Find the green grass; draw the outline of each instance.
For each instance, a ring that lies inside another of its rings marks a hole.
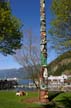
[[[33,98],[39,95],[38,94],[36,91],[36,93],[34,92],[30,92],[29,91],[28,96],[19,96],[21,97],[17,96],[16,95],[15,93],[17,92],[13,91],[0,91],[0,108],[28,108],[32,107],[32,108],[36,107],[36,108],[41,106],[38,104],[33,103],[35,104],[33,104],[25,103],[21,101],[27,98]]]
[[[0,108],[42,108],[40,104],[32,103],[34,104],[28,103],[24,103],[23,100],[32,98],[35,99],[33,98],[38,97],[38,92],[28,92],[28,95],[26,96],[16,96],[16,92],[14,91],[0,91]],[[71,108],[70,105],[71,107],[71,92],[61,93],[60,94],[56,96],[57,92],[56,93],[54,92],[50,92],[49,95],[49,97],[54,97],[51,101],[51,102],[48,103],[46,108]],[[55,97],[54,96],[55,94]]]

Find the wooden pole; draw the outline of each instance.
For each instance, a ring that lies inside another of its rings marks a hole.
[[[48,102],[48,77],[47,64],[47,42],[46,29],[46,20],[45,7],[45,0],[40,0],[40,29],[41,41],[40,45],[41,51],[41,65],[40,76],[39,81],[40,79],[40,85],[39,98],[41,103],[43,104],[47,104]]]

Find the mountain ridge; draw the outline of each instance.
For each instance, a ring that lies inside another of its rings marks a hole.
[[[70,74],[71,76],[71,51],[69,51],[61,55],[49,64],[48,63],[47,69],[48,67],[48,73],[49,75],[53,75],[57,76],[63,74]],[[24,70],[23,66],[22,68],[16,69],[5,69],[7,70],[3,69],[5,70],[0,70],[0,78],[7,78],[12,77],[10,78],[14,77],[23,78],[28,78],[28,77],[30,74]]]
[[[54,75],[58,75],[56,76],[63,74],[71,74],[71,51],[69,51],[61,55],[53,61],[48,65],[48,72],[50,76],[50,74]]]

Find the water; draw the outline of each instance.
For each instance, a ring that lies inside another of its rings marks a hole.
[[[27,84],[34,82],[30,79],[22,79],[21,80],[21,76],[23,76],[23,72],[22,74],[19,73],[21,72],[13,72],[15,71],[10,72],[6,70],[7,71],[0,71],[0,79],[4,80],[8,78],[12,78],[16,77],[20,78],[17,82],[18,82],[19,85],[29,85]],[[23,90],[28,91],[32,91],[36,89],[32,88],[27,88],[29,87],[23,88],[19,87],[15,89],[16,91]]]
[[[27,84],[34,82],[30,79],[20,79],[17,81],[18,83],[19,84],[25,85],[23,84],[29,85]]]
[[[33,88],[17,88],[14,90],[19,91],[35,91],[37,89]]]
[[[18,84],[21,85],[30,85],[28,84],[34,82],[30,79],[20,79],[19,81],[18,79]],[[25,91],[35,91],[37,89],[35,88],[31,88],[27,87],[21,88],[22,87],[18,87],[17,86],[16,91],[24,90]]]

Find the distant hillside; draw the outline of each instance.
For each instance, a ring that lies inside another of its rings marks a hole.
[[[26,78],[28,75],[28,73],[23,70],[25,69],[21,68],[19,69],[12,69],[0,70],[0,79],[9,78],[10,77],[11,78],[15,77],[22,78]]]
[[[70,51],[68,52],[67,52],[60,56],[48,65],[48,69],[49,75],[61,75],[63,73],[67,74],[71,74],[71,51]],[[0,78],[7,78],[12,77],[10,78],[15,77],[22,78],[26,78],[30,76],[31,75],[27,73],[29,72],[24,72],[26,71],[22,68],[18,69],[12,69],[4,70],[0,70]]]
[[[69,51],[67,52],[62,55],[61,55],[56,59],[48,65],[48,70],[50,76],[50,74],[55,75],[60,75],[64,73],[67,74],[71,74],[71,51]]]

